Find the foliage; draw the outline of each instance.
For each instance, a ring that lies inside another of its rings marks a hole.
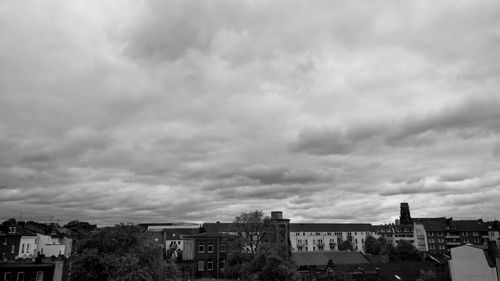
[[[372,236],[368,236],[365,241],[364,245],[364,249],[367,254],[378,255],[382,254],[382,253],[386,247],[387,243],[387,241],[382,237],[381,237],[377,239]]]
[[[386,255],[389,257],[389,261],[393,262],[396,261],[400,261],[398,250],[390,243],[388,243],[382,248],[381,253],[382,255]]]
[[[400,261],[418,261],[422,260],[422,256],[421,254],[410,241],[400,240],[396,248],[399,256]]]
[[[252,255],[255,255],[264,235],[264,216],[262,211],[255,210],[257,211],[246,213],[241,213],[241,215],[235,218],[233,222],[236,231],[242,239],[245,246],[242,250]]]
[[[435,273],[431,270],[430,269],[426,271],[425,269],[421,269],[420,271],[420,275],[417,281],[437,281],[437,277]]]
[[[382,249],[380,243],[378,243],[377,239],[372,236],[367,236],[364,245],[364,250],[367,254],[378,255],[381,251]]]
[[[295,279],[295,267],[287,246],[269,242],[264,239],[267,220],[263,216],[261,210],[248,213],[243,213],[234,220],[238,236],[226,241],[228,248],[228,254],[224,274],[226,278],[239,278],[247,280],[261,280],[270,281],[291,280]]]
[[[338,249],[341,251],[351,251],[353,250],[353,246],[351,242],[347,240],[345,240],[341,242],[338,245]]]
[[[179,275],[177,268],[173,263],[165,261],[163,257],[163,249],[159,246],[148,242],[139,227],[133,226],[120,225],[115,227],[103,229],[99,230],[90,237],[82,241],[77,247],[77,254],[73,258],[71,275],[73,280],[77,281],[96,280],[110,280],[114,281],[141,280],[147,281],[166,280],[176,280]]]

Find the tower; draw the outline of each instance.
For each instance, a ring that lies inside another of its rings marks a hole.
[[[408,203],[404,202],[400,204],[400,224],[410,224],[412,223],[412,219],[410,213],[410,211]]]

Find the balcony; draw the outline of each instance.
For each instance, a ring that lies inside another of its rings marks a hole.
[[[458,235],[446,235],[445,238],[448,239],[457,239],[461,237]]]
[[[459,241],[448,241],[447,240],[446,245],[451,245],[449,246],[456,245],[461,245],[461,242]]]

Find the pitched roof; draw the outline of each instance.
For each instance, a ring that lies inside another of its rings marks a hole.
[[[290,232],[303,232],[301,231],[308,232],[344,232],[361,231],[359,232],[368,231],[372,231],[372,225],[368,223],[357,223],[359,224],[353,223],[290,223]]]
[[[488,231],[488,225],[484,223],[480,220],[455,220],[453,221],[452,221],[451,225],[454,226],[456,231]]]
[[[181,239],[185,236],[188,235],[192,235],[200,233],[198,228],[194,229],[168,229],[162,230],[164,231],[166,240],[176,240]]]
[[[202,227],[207,232],[235,232],[233,223],[204,223]]]
[[[360,252],[334,251],[309,251],[305,252],[292,252],[292,258],[295,262],[297,266],[326,266],[330,260],[335,264],[365,264],[371,262]]]
[[[202,233],[189,235],[184,236],[184,238],[229,238],[234,236],[232,235],[222,233],[214,232],[206,232]]]
[[[423,224],[425,228],[426,231],[444,231],[445,229],[446,219],[443,217],[440,217],[436,218],[413,218],[414,222]]]

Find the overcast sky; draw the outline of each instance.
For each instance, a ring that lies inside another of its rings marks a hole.
[[[413,217],[500,218],[500,1],[263,1],[259,0],[173,1],[43,1],[1,1],[0,9],[0,217],[49,218],[64,220],[79,219],[98,223],[180,221],[230,221],[242,211],[280,210],[293,221],[389,223],[399,215],[399,202],[409,202]]]

